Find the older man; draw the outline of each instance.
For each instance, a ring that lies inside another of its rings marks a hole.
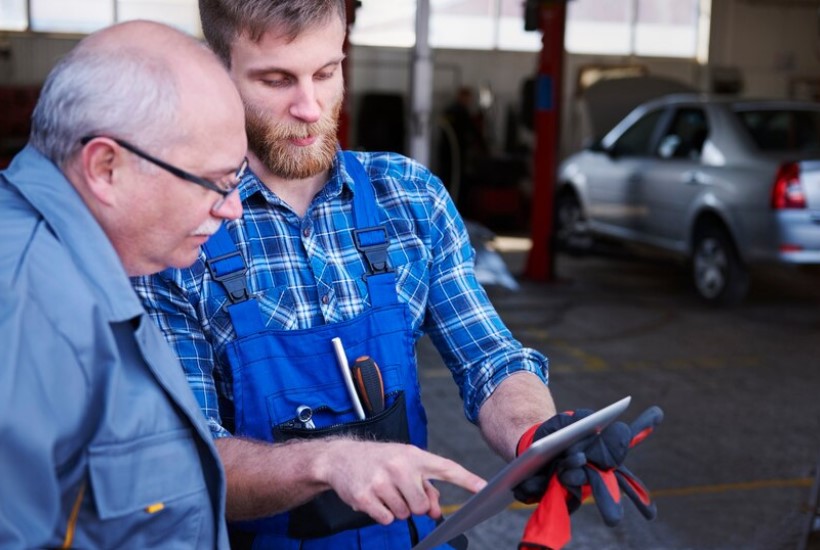
[[[4,548],[80,547],[85,548],[208,548],[228,546],[224,524],[225,480],[210,434],[176,358],[133,294],[127,276],[152,273],[169,266],[191,265],[205,240],[226,220],[242,214],[235,188],[246,164],[242,102],[223,67],[210,52],[190,37],[156,23],[132,22],[107,28],[83,40],[49,75],[34,114],[30,143],[0,175],[0,462],[0,546]]]

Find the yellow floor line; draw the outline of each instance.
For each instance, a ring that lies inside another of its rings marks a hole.
[[[746,482],[708,485],[656,490],[651,492],[652,499],[671,497],[690,496],[765,489],[772,489],[803,487],[811,487],[814,479],[806,478],[763,480]],[[461,508],[463,504],[444,505],[441,507],[443,515],[449,515]],[[534,508],[534,505],[528,505],[518,502],[514,502],[507,509],[517,510]],[[591,504],[593,499],[589,499],[583,504]]]

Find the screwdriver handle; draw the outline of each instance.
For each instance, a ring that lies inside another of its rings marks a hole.
[[[348,362],[345,350],[339,337],[333,337],[331,341],[337,360],[338,365],[355,412],[358,419],[363,420],[366,416],[358,396],[358,393],[354,385],[351,369]]]
[[[351,368],[353,381],[363,407],[367,416],[373,416],[378,414],[384,410],[385,406],[384,388],[383,381],[379,368],[373,359],[368,356],[362,356],[356,359],[356,360]]]

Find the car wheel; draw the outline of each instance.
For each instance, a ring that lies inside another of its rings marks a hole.
[[[726,230],[714,223],[701,225],[695,232],[691,265],[693,282],[698,293],[703,299],[714,305],[729,305],[739,303],[746,295],[749,285],[749,273],[739,256],[731,238]]]
[[[592,240],[587,223],[578,200],[574,193],[563,193],[557,198],[554,219],[554,237],[557,250],[573,253],[581,253],[589,251],[592,246]]]

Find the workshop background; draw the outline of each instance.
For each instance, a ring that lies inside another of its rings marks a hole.
[[[534,111],[537,78],[548,48],[538,10],[557,10],[567,17],[561,49],[550,53],[559,89],[551,104],[557,107],[552,143],[559,161],[598,137],[641,101],[663,93],[688,90],[749,98],[820,100],[820,0],[572,0],[568,2],[508,0],[351,0],[347,77],[347,105],[340,139],[350,148],[395,150],[424,161],[441,175],[471,226],[477,252],[487,257],[482,274],[491,298],[515,336],[550,356],[551,384],[559,409],[600,408],[628,394],[634,399],[624,418],[629,421],[650,405],[661,405],[667,417],[655,435],[633,451],[626,463],[648,485],[658,505],[658,518],[647,523],[627,501],[624,521],[614,529],[603,525],[593,505],[584,506],[574,515],[571,549],[736,549],[819,548],[818,463],[820,456],[820,270],[815,266],[764,266],[753,272],[754,284],[744,302],[717,309],[698,300],[677,260],[616,246],[603,246],[581,256],[546,250],[551,229],[533,198],[551,189],[552,177],[537,179],[539,137]],[[30,114],[46,72],[87,32],[121,19],[146,18],[168,22],[198,34],[196,0],[0,0],[0,168],[27,140]],[[464,418],[455,386],[427,338],[419,346],[423,396],[429,415],[431,448],[488,477],[503,466]],[[531,507],[515,506],[468,532],[473,550],[515,549]],[[442,485],[443,503],[450,514],[469,497],[462,492]]]

